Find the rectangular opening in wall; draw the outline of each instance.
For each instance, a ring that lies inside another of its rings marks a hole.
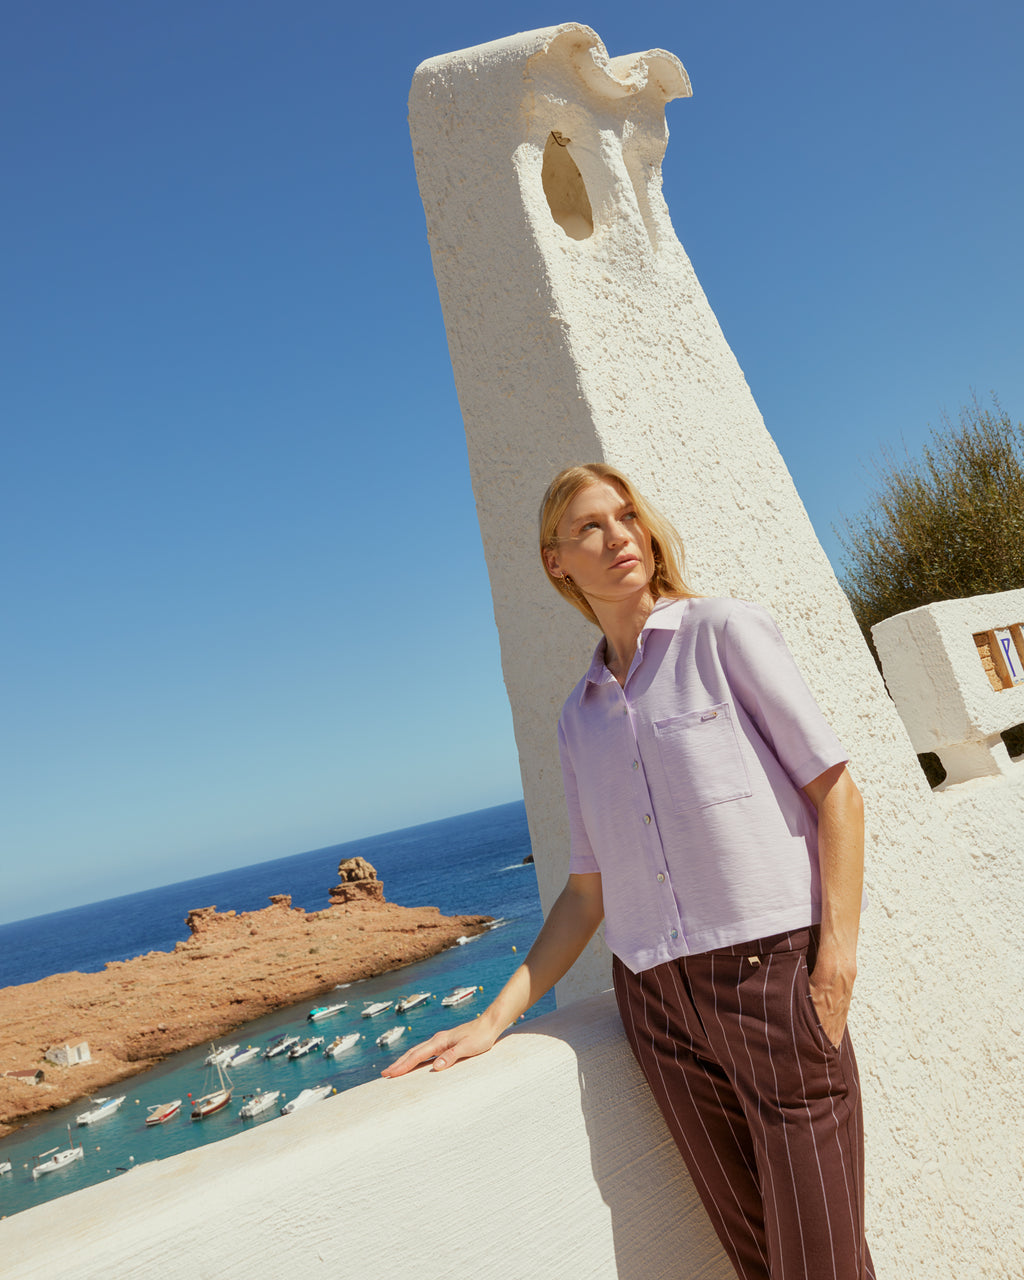
[[[1024,757],[1024,723],[1003,731],[1000,735],[1011,758]]]
[[[995,628],[987,632],[975,633],[973,637],[984,669],[993,689],[999,691],[1024,685],[1024,637],[1021,623],[1002,628]]]

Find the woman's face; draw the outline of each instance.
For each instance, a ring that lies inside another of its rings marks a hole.
[[[619,486],[607,481],[597,481],[580,490],[569,504],[556,529],[557,544],[544,550],[545,565],[554,577],[569,577],[591,602],[618,602],[646,589],[654,572],[654,562],[650,535],[642,525],[633,506]]]

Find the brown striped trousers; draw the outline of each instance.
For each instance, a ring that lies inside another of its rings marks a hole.
[[[820,1027],[807,982],[816,955],[817,929],[805,929],[676,960],[635,975],[616,958],[613,967],[616,997],[626,1034],[728,1256],[742,1280],[872,1280],[875,1274],[864,1235],[863,1130],[859,1078],[848,1030],[837,1049]]]

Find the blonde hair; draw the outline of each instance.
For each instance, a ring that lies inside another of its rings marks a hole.
[[[596,483],[608,482],[621,489],[651,537],[654,571],[649,585],[654,598],[690,598],[696,595],[687,585],[684,578],[685,554],[681,538],[670,522],[637,491],[625,475],[607,463],[593,463],[569,467],[558,474],[549,485],[541,505],[539,521],[539,540],[541,557],[548,579],[557,591],[595,625],[600,625],[592,608],[578,587],[569,578],[553,576],[544,560],[544,552],[558,545],[557,528],[569,505],[581,490]]]

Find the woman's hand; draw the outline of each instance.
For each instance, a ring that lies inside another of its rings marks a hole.
[[[820,946],[814,969],[809,979],[809,991],[821,1026],[832,1045],[838,1047],[843,1037],[848,1017],[856,971],[855,959],[844,960],[828,949]]]
[[[415,1046],[382,1071],[383,1076],[391,1078],[404,1075],[432,1058],[434,1071],[448,1069],[454,1062],[487,1052],[506,1028],[510,1026],[566,973],[595,932],[604,915],[600,873],[571,874],[565,887],[554,904],[525,962],[516,969],[496,998],[476,1020],[437,1033],[429,1040]]]
[[[384,1077],[394,1078],[405,1074],[428,1061],[433,1060],[431,1070],[438,1071],[446,1069],[459,1060],[479,1055],[489,1050],[499,1035],[481,1018],[438,1032],[428,1040],[417,1045],[407,1051],[381,1072]]]

